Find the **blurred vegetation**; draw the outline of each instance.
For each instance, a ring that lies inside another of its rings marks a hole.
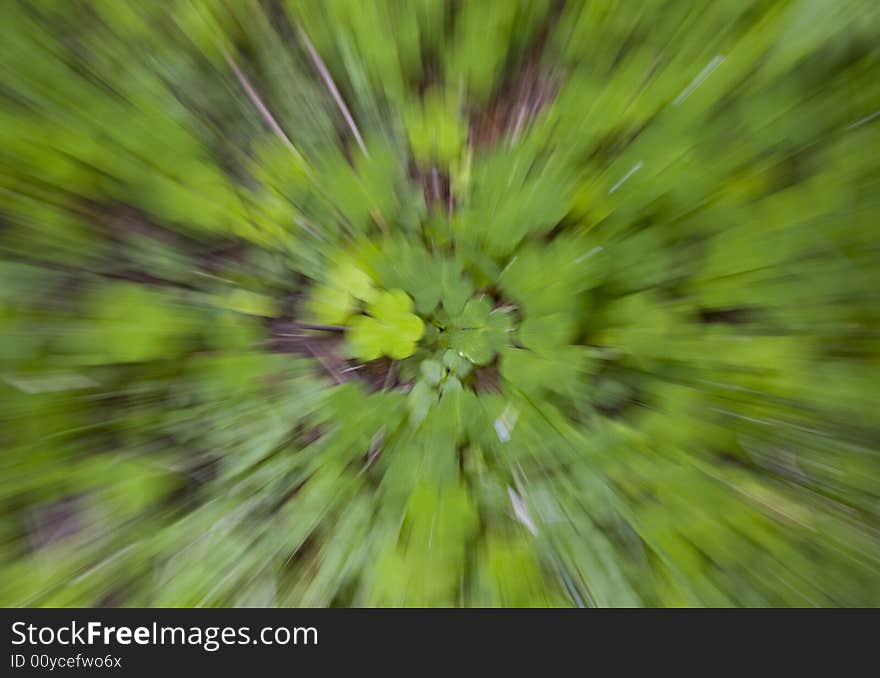
[[[880,604],[880,6],[873,0],[556,1],[552,0],[228,0],[16,2],[0,2],[0,464],[0,604],[15,606],[852,606]]]

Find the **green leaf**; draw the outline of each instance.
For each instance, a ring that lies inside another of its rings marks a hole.
[[[520,341],[525,347],[541,353],[550,353],[556,348],[568,344],[575,334],[575,328],[573,320],[569,313],[557,313],[538,317],[527,317],[520,327],[518,334]]]
[[[458,392],[463,391],[463,387],[460,380],[453,376],[449,376],[443,384],[442,390],[443,394]]]
[[[354,356],[364,360],[372,360],[384,355],[397,359],[403,359],[411,355],[415,351],[416,343],[424,333],[424,324],[419,317],[411,313],[413,305],[411,298],[401,289],[378,293],[367,309],[369,316],[358,316],[351,321],[348,337],[351,352]]]
[[[510,311],[502,309],[492,309],[491,304],[486,297],[468,300],[460,315],[453,319],[453,328],[451,338],[451,348],[475,365],[484,365],[491,361],[492,357],[509,343],[512,326],[512,319]]]
[[[320,323],[333,325],[338,324],[343,324],[356,309],[356,300],[347,290],[341,287],[325,285],[317,285],[312,291],[307,304],[307,309],[310,317]]]
[[[423,381],[419,381],[414,386],[407,399],[407,407],[410,413],[410,421],[412,425],[417,425],[423,421],[427,416],[431,408],[437,401],[437,395],[432,389],[429,384]]]
[[[422,374],[430,385],[435,386],[439,384],[443,371],[443,366],[438,362],[434,360],[426,360],[421,363],[420,368]]]
[[[448,349],[444,354],[442,360],[443,364],[456,376],[461,379],[467,376],[473,370],[473,364],[468,360],[452,349]]]
[[[441,267],[442,304],[444,309],[449,315],[454,316],[461,313],[465,304],[473,292],[473,287],[470,281],[463,276],[462,265],[456,260],[443,260]]]
[[[549,356],[525,349],[509,348],[502,353],[500,367],[501,376],[523,392],[540,395],[545,390],[571,395],[582,377],[589,367],[588,356],[585,347],[567,346],[556,349]]]
[[[371,278],[353,262],[349,260],[342,263],[331,277],[331,279],[336,287],[348,291],[351,296],[355,298],[369,303],[375,299],[377,295],[377,291]]]
[[[344,259],[329,273],[328,283],[315,285],[306,304],[308,314],[319,323],[328,324],[344,324],[348,317],[357,310],[359,302],[372,302],[378,293],[371,278],[350,259]]]

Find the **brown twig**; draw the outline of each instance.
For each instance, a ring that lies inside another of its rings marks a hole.
[[[392,361],[389,366],[388,371],[384,380],[382,390],[387,390],[390,386],[393,380],[395,372],[395,363]]]
[[[302,27],[298,26],[298,32],[305,45],[316,68],[335,101],[354,136],[358,144],[365,156],[370,157],[358,128],[351,115],[340,93],[323,61]]]
[[[347,327],[340,325],[328,325],[295,321],[290,321],[276,326],[277,330],[293,329],[294,330],[309,330],[340,333],[347,330]],[[276,336],[286,336],[287,334],[282,331],[276,331]],[[302,336],[297,333],[290,336]]]
[[[383,426],[374,436],[371,441],[371,443],[367,453],[365,465],[363,470],[365,470],[371,466],[381,451],[385,438],[385,427]]]
[[[310,343],[307,342],[303,342],[305,347],[313,357],[317,359],[324,368],[332,377],[336,384],[341,384],[345,383],[345,379],[331,366],[327,360],[316,352]]]
[[[299,160],[303,158],[267,107],[246,76],[237,65],[230,55],[224,50],[224,57],[233,72],[262,118],[276,135],[284,144]]]

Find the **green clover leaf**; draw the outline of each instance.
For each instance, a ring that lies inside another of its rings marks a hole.
[[[348,339],[352,355],[363,360],[372,360],[384,355],[397,359],[404,359],[414,353],[417,341],[421,338],[424,332],[424,324],[420,318],[412,313],[413,305],[412,299],[401,289],[378,293],[367,309],[368,316],[358,316],[351,321]]]

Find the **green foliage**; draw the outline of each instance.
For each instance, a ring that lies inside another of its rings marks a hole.
[[[429,166],[435,162],[444,167],[450,166],[459,156],[464,146],[467,131],[458,114],[454,99],[444,99],[442,92],[432,91],[425,94],[419,102],[410,106],[405,113],[405,121],[414,158],[421,166]]]
[[[880,332],[878,4],[872,0],[578,2],[413,0],[88,2],[32,3],[2,2],[0,129],[0,603],[7,605],[282,606],[868,606],[880,603],[880,463],[876,404],[880,399]]]

